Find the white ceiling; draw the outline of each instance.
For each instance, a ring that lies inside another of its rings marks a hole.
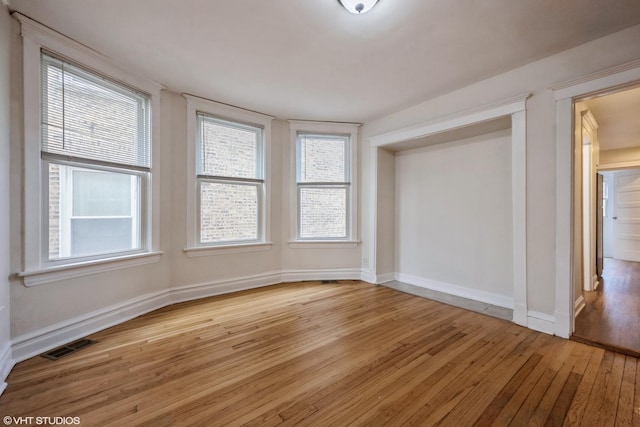
[[[440,0],[383,0],[369,13],[360,16],[349,13],[333,0],[10,0],[12,8],[108,56],[125,68],[160,82],[172,91],[188,93],[289,119],[365,122],[541,58],[640,23],[640,0],[496,0],[468,1]]]
[[[587,103],[599,126],[598,131],[598,140],[602,151],[606,150],[617,149],[640,146],[640,87],[623,91],[599,97],[588,100]]]

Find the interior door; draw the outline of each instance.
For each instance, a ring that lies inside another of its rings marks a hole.
[[[604,194],[604,179],[603,175],[598,173],[596,176],[596,185],[597,191],[595,215],[596,221],[596,273],[598,277],[602,277],[603,265],[603,256],[604,252],[603,247],[603,216],[604,202],[603,198]]]
[[[622,260],[640,262],[640,171],[636,170],[620,172],[615,174],[614,181],[615,200],[613,221],[614,227],[614,240],[613,250],[614,258]]]

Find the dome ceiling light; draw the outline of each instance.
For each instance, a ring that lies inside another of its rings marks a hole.
[[[355,14],[363,14],[367,12],[373,8],[377,4],[379,0],[338,0],[341,5],[349,12]]]

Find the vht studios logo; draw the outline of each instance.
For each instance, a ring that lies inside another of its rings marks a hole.
[[[5,416],[3,419],[4,424],[8,426],[9,425],[80,425],[80,417],[33,417],[23,416],[19,417]]]

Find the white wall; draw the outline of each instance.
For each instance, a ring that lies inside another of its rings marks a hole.
[[[292,174],[292,155],[288,121],[273,120],[268,170],[270,174],[271,195],[269,215],[272,246],[265,250],[236,253],[222,253],[188,257],[184,250],[187,245],[187,209],[186,205],[187,165],[187,118],[186,99],[179,94],[164,90],[161,95],[160,251],[164,251],[160,262],[30,287],[25,287],[19,279],[11,283],[11,335],[19,358],[63,342],[74,334],[108,325],[156,307],[176,301],[276,283],[285,280],[360,278],[360,249],[356,244],[346,248],[293,248],[289,246],[290,197],[288,193]],[[20,201],[23,188],[21,117],[22,99],[21,38],[16,34],[13,42],[15,55],[12,59],[12,80],[16,89],[11,96],[18,113],[10,124],[16,131],[12,137],[11,157],[16,169],[11,186],[12,202],[11,273],[22,271],[22,238],[19,230],[24,227]],[[134,301],[124,314],[118,311]]]
[[[640,26],[635,26],[564,52],[551,56],[439,97],[365,124],[361,131],[365,144],[369,137],[454,114],[529,91],[532,95],[527,102],[527,288],[528,309],[551,316],[555,310],[555,223],[556,117],[556,106],[553,92],[549,89],[553,84],[634,60],[640,59]],[[363,160],[362,171],[365,178],[371,171],[371,163],[368,155]],[[363,205],[367,206],[371,193],[371,187],[365,184],[363,190]],[[369,244],[365,241],[364,253],[370,252]]]
[[[10,91],[11,85],[10,78],[11,38],[12,22],[6,6],[0,4],[0,237],[0,287],[0,394],[5,386],[5,380],[11,367],[10,338],[10,290],[9,277],[11,273],[10,264],[10,241],[8,237],[10,233],[10,177]]]
[[[396,153],[396,192],[396,272],[439,282],[482,291],[508,298],[513,298],[513,288],[511,170],[511,132],[507,130],[475,137]]]

